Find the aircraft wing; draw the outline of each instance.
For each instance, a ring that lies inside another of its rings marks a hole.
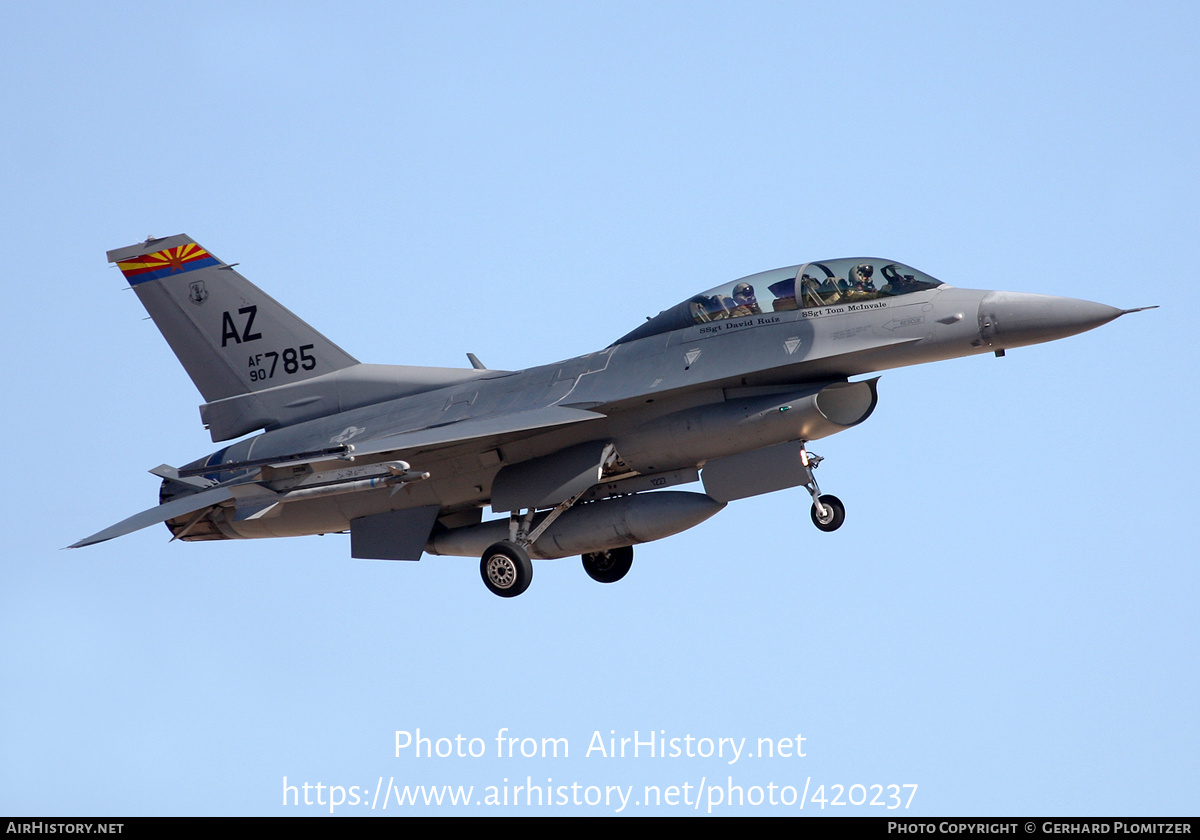
[[[505,441],[529,437],[540,432],[593,420],[603,419],[605,415],[591,411],[561,406],[548,406],[541,408],[495,417],[485,417],[454,422],[439,426],[395,434],[353,445],[350,454],[354,457],[391,453],[425,452],[466,443],[474,443],[482,447],[497,446]]]

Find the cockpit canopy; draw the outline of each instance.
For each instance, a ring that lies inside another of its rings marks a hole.
[[[898,262],[869,258],[842,258],[777,269],[741,278],[706,291],[662,312],[619,340],[619,343],[709,322],[779,312],[856,303],[898,296],[936,288],[944,284],[928,275]]]

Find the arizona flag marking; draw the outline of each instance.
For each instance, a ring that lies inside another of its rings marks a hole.
[[[201,268],[219,265],[219,261],[202,248],[193,243],[183,245],[118,263],[118,267],[131,285],[167,277],[177,273],[184,273]]]

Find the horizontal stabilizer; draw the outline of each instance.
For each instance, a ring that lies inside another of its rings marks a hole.
[[[78,548],[91,545],[131,533],[149,526],[204,509],[233,498],[233,491],[228,487],[216,487],[191,495],[180,497],[141,512],[73,544],[68,548]]]

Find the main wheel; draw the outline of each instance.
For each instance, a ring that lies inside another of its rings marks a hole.
[[[587,574],[594,580],[601,583],[611,583],[619,581],[627,574],[631,567],[633,558],[633,546],[627,546],[609,550],[582,555],[582,563]]]
[[[480,568],[482,579],[490,591],[501,597],[514,597],[524,592],[530,585],[533,573],[532,564],[527,552],[520,546],[506,540],[491,545],[482,555]]]
[[[816,527],[822,531],[831,532],[836,530],[843,524],[845,517],[845,509],[843,504],[836,496],[828,495],[821,495],[819,499],[824,509],[824,514],[819,513],[815,502],[811,509],[811,518]]]

